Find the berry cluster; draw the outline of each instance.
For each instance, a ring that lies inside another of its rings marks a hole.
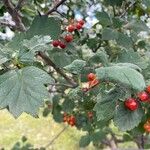
[[[85,92],[86,92],[90,89],[94,87],[100,83],[98,79],[97,79],[95,74],[94,73],[90,73],[87,75],[88,83],[88,87],[85,87],[81,89]]]
[[[69,33],[67,33],[63,38],[63,40],[56,40],[52,41],[53,48],[54,47],[58,47],[62,49],[65,49],[68,42],[69,43],[73,41],[73,36],[74,35],[70,34],[72,32],[76,30],[79,30],[83,28],[84,22],[83,20],[80,20],[75,22],[74,20],[75,23],[68,25],[66,29],[68,32],[71,32]]]
[[[85,20],[80,20],[78,21],[73,21],[73,23],[71,23],[71,24],[66,27],[68,28],[66,28],[68,32],[73,32],[73,31],[82,29],[85,22],[83,21]]]
[[[76,123],[76,119],[74,115],[69,115],[66,113],[64,113],[63,116],[63,122],[67,122],[69,125],[74,126]]]
[[[145,131],[150,133],[150,119],[148,119],[144,125],[144,127]]]
[[[137,108],[138,110],[138,100],[142,102],[146,102],[150,101],[150,85],[148,86],[147,86],[146,90],[141,92],[137,94],[137,98],[131,98],[127,99],[124,103],[125,107],[132,111],[136,110]]]

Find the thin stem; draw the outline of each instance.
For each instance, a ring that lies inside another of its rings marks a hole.
[[[0,19],[0,26],[4,26],[5,27],[6,26],[10,28],[16,29],[16,26],[7,22],[1,21]]]
[[[64,127],[52,140],[44,147],[47,148],[54,143],[55,140],[58,139],[61,134],[66,130],[68,126]]]
[[[48,85],[57,86],[63,86],[72,88],[72,86],[67,84],[61,84],[53,83],[55,84],[50,84]]]
[[[124,17],[128,10],[132,8],[136,3],[136,1],[132,3],[124,10],[124,11],[120,16],[120,18]]]
[[[60,12],[56,10],[55,12],[59,14],[61,16],[65,18],[67,17],[61,13]]]
[[[19,0],[17,5],[15,9],[17,10],[17,11],[21,9],[23,5],[26,0]]]
[[[145,138],[143,134],[141,135],[140,135],[136,137],[135,138],[135,142],[140,150],[144,150],[144,145],[145,141],[144,137]]]
[[[115,17],[116,15],[115,6],[113,6],[113,11]]]
[[[141,148],[144,149],[144,135],[142,133],[141,138]]]
[[[9,13],[12,17],[12,18],[16,25],[15,25],[17,30],[22,31],[26,31],[26,29],[23,23],[22,22],[20,13],[16,10],[14,5],[13,4],[11,0],[3,0],[4,5]]]
[[[47,65],[52,66],[56,71],[58,73],[63,77],[65,77],[63,78],[67,80],[66,81],[72,85],[72,89],[73,88],[77,87],[77,83],[65,73],[62,69],[55,65],[57,64],[53,63],[53,61],[43,52],[39,51],[37,55],[41,57],[43,59]]]
[[[53,8],[48,11],[45,15],[47,15],[47,16],[56,11],[58,10],[56,9],[66,1],[67,0],[62,0],[56,4]]]

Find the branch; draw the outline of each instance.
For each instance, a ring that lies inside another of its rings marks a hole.
[[[7,22],[3,21],[0,20],[0,26],[5,26],[3,27],[7,26],[11,28],[16,29],[16,26]]]
[[[144,135],[142,133],[141,138],[141,146],[144,150],[145,141],[144,140]]]
[[[58,11],[56,9],[56,13],[57,13],[64,18],[66,18],[66,16]]]
[[[100,142],[103,144],[107,146],[110,146],[110,144],[108,140],[109,139],[104,139]]]
[[[118,148],[114,140],[112,140],[114,139],[110,140],[110,146],[111,150],[117,150]]]
[[[17,11],[21,9],[23,5],[26,0],[19,0],[17,5],[15,9],[17,10]]]
[[[14,5],[12,4],[11,0],[3,0],[3,2],[7,10],[12,17],[13,20],[16,24],[16,29],[20,31],[26,31],[26,29],[23,23],[22,24],[21,16],[17,10],[16,10]]]
[[[146,135],[145,137],[142,133],[142,135],[140,135],[134,138],[136,139],[134,140],[140,150],[144,150],[145,141],[146,139]]]
[[[116,13],[115,6],[112,6],[113,10],[114,16],[116,16]]]
[[[61,86],[70,87],[71,89],[72,86],[68,84],[62,84],[64,83],[60,84],[54,83],[55,84],[50,84],[48,85],[55,86]]]
[[[136,4],[136,0],[135,2],[131,3],[124,11],[120,16],[120,18],[124,17],[124,16],[130,8],[131,8]]]
[[[66,127],[64,127],[52,140],[44,147],[47,148],[51,145],[52,145],[55,140],[66,130],[68,126]]]
[[[45,15],[47,15],[47,16],[56,11],[58,10],[56,9],[66,1],[67,0],[59,0],[61,1],[57,3],[53,8],[48,11]]]
[[[37,56],[39,56],[44,60],[46,64],[53,67],[56,71],[58,73],[66,79],[66,81],[72,85],[72,89],[73,88],[77,87],[77,84],[73,79],[66,75],[64,71],[53,63],[51,59],[43,52],[39,51],[37,54]]]

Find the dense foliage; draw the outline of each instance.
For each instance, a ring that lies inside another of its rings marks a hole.
[[[80,141],[80,146],[85,148],[91,141],[96,147],[103,148],[106,146],[116,148],[118,143],[126,141],[134,141],[139,148],[149,148],[150,146],[148,133],[150,132],[150,85],[150,49],[149,39],[150,29],[149,24],[150,4],[149,0],[102,0],[84,1],[66,0],[50,2],[47,0],[21,0],[18,2],[15,0],[4,0],[0,2],[0,14],[4,15],[5,12],[9,12],[12,17],[13,23],[1,18],[0,23],[2,27],[0,30],[4,32],[5,26],[9,26],[11,30],[15,33],[15,37],[11,40],[0,40],[0,63],[1,67],[0,74],[0,108],[6,108],[16,118],[24,112],[36,117],[38,116],[38,112],[40,107],[44,106],[43,116],[47,116],[51,112],[55,121],[61,123],[63,122],[72,126],[76,126],[77,129],[87,131],[87,135],[83,136]],[[87,21],[90,13],[89,11],[93,11],[91,19],[96,17],[97,21],[90,26]],[[114,124],[120,131],[124,131],[119,139],[115,135],[113,128]],[[83,19],[74,18],[79,11],[82,15]],[[90,9],[95,7],[95,11]]]

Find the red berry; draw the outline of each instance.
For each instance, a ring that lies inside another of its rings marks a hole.
[[[54,40],[52,43],[52,44],[54,47],[58,47],[60,42],[59,40]]]
[[[137,99],[132,98],[127,99],[124,103],[125,107],[132,111],[136,110],[138,108],[138,104],[136,100]]]
[[[74,126],[75,124],[75,122],[73,121],[69,121],[69,125]]]
[[[70,34],[71,35],[66,35],[64,38],[66,42],[71,42],[73,40],[73,36]]]
[[[150,86],[149,84],[146,88],[146,90],[150,95]]]
[[[146,132],[150,132],[150,124],[146,123],[144,124],[144,128]]]
[[[94,81],[92,80],[96,79],[96,75],[93,73],[89,73],[87,77],[89,81]]]
[[[78,30],[82,29],[82,25],[79,23],[76,24],[76,29]]]
[[[94,87],[100,83],[99,80],[95,79],[93,81],[89,81],[89,88],[93,88]]]
[[[59,44],[60,48],[65,49],[66,48],[66,44],[64,42],[60,41]]]
[[[75,118],[72,114],[70,117],[70,121],[74,121],[75,123]]]
[[[75,116],[71,115],[68,120],[68,124],[72,126],[74,126],[76,122],[76,120]]]
[[[148,96],[147,92],[143,91],[143,92],[138,93],[138,96],[140,100],[144,102],[149,100],[149,94]]]
[[[83,26],[85,22],[83,21],[85,20],[80,20],[77,22]]]
[[[88,112],[88,117],[89,119],[93,118],[93,112]]]
[[[73,25],[69,25],[67,29],[69,33],[70,32],[73,32],[75,30],[75,26]]]

